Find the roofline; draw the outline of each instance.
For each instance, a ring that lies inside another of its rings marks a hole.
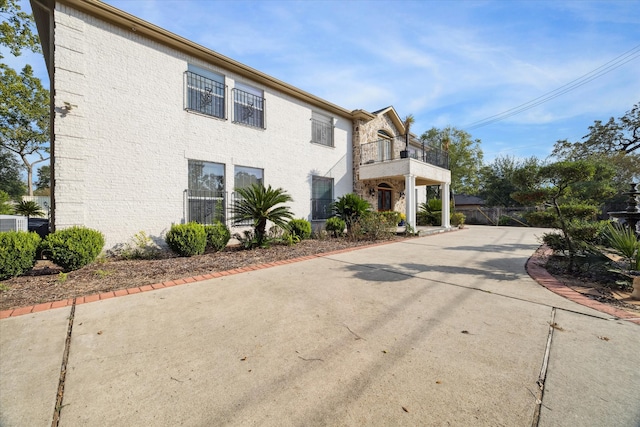
[[[143,36],[154,41],[209,63],[231,71],[239,75],[296,98],[335,114],[352,119],[360,118],[370,120],[376,116],[363,110],[355,110],[351,111],[259,71],[189,40],[98,0],[31,0],[32,8],[34,3],[49,10],[53,10],[57,2],[122,28]],[[48,22],[41,22],[37,31],[47,34],[51,31]],[[45,61],[49,62],[49,53],[47,48]]]

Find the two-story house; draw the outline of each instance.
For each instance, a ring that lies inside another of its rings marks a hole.
[[[412,136],[406,143],[403,124],[392,107],[376,112],[345,109],[97,0],[31,0],[51,83],[52,228],[58,229],[81,224],[104,232],[108,247],[127,241],[141,229],[159,240],[172,224],[191,221],[209,223],[215,220],[229,221],[236,189],[257,183],[284,188],[294,199],[290,206],[295,215],[319,224],[331,215],[330,203],[338,197],[353,191],[368,199],[376,209],[406,211],[409,222],[415,224],[416,205],[424,195],[416,189],[424,185],[442,185],[446,195],[450,181],[445,154],[420,146]],[[443,209],[443,225],[448,226],[448,209]]]

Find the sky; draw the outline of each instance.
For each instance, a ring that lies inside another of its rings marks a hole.
[[[377,110],[392,105],[401,117],[412,114],[416,120],[411,130],[418,135],[433,127],[453,126],[466,131],[480,141],[486,164],[499,156],[547,158],[557,140],[580,141],[594,121],[623,116],[640,98],[640,1],[439,1],[417,0],[379,1],[181,0],[105,0],[111,5],[249,66],[347,109]],[[31,64],[39,77],[48,82],[43,59],[34,54],[25,54],[18,58],[5,58],[15,69],[22,62]],[[22,8],[30,12],[29,2],[22,0]]]

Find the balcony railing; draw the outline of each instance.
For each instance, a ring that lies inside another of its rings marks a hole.
[[[405,139],[403,135],[392,139],[384,139],[360,145],[360,164],[369,164],[389,161],[404,158],[412,158],[429,164],[447,169],[449,168],[449,161],[448,152],[444,151],[439,148],[426,145],[419,147],[410,144],[406,157],[402,156],[405,149]]]

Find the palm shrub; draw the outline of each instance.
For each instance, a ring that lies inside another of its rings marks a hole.
[[[609,223],[605,233],[609,246],[626,259],[629,266],[629,270],[633,270],[640,271],[640,242],[631,228],[617,223]]]
[[[203,254],[205,250],[207,242],[207,234],[203,225],[193,222],[185,224],[174,224],[166,234],[165,240],[170,249],[180,256],[187,257]]]
[[[44,212],[40,206],[36,203],[32,201],[22,201],[14,207],[14,212],[18,215],[28,216],[26,218],[35,217],[44,217]]]
[[[433,225],[437,226],[441,225],[442,199],[430,199],[426,202],[424,202],[419,205],[419,209],[417,219],[420,225]]]
[[[330,233],[335,237],[339,237],[343,234],[346,227],[345,221],[337,217],[328,218],[325,224],[325,230]]]
[[[35,266],[37,249],[41,239],[37,233],[21,231],[0,232],[0,280],[21,275]]]
[[[212,249],[217,252],[223,250],[226,246],[231,236],[230,230],[226,225],[219,221],[218,221],[211,225],[205,225],[204,229],[206,233],[206,249]]]
[[[41,248],[42,253],[66,271],[76,270],[94,261],[102,250],[105,243],[104,236],[99,231],[79,226],[69,227],[50,234],[42,241]]]
[[[297,237],[301,240],[308,239],[311,237],[312,230],[310,222],[304,219],[292,219],[288,224],[288,229],[292,235]]]
[[[253,184],[249,187],[236,189],[236,193],[239,197],[235,201],[232,208],[232,218],[234,225],[240,225],[247,221],[251,221],[254,228],[255,245],[262,246],[267,238],[266,233],[267,222],[270,221],[278,227],[285,229],[289,220],[293,219],[293,215],[288,206],[282,204],[293,201],[290,195],[281,188],[264,187],[262,184]]]
[[[351,233],[352,226],[367,212],[371,209],[370,204],[359,196],[353,193],[349,193],[342,196],[335,202],[332,205],[332,210],[336,216],[344,221],[347,229],[347,233]]]

